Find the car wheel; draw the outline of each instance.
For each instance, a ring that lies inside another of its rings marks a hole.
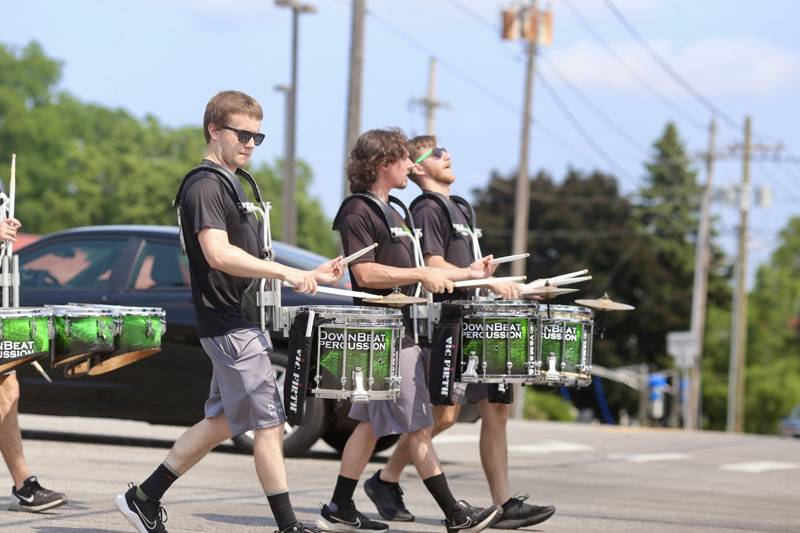
[[[327,407],[324,400],[316,398],[307,398],[304,424],[300,426],[295,426],[285,423],[283,445],[284,455],[288,457],[296,457],[304,455],[324,433],[329,422],[326,415]],[[280,352],[273,352],[270,356],[273,370],[281,396],[283,396],[283,387],[288,361],[288,355]],[[232,439],[234,446],[243,453],[253,453],[253,432],[249,431]]]
[[[338,404],[331,417],[331,421],[327,429],[322,436],[323,440],[341,454],[349,437],[359,422],[347,416],[351,405],[349,401],[343,401]],[[399,435],[390,435],[379,438],[376,444],[374,452],[376,453],[386,450],[395,444],[399,438]]]

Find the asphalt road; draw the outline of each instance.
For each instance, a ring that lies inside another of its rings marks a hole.
[[[556,505],[556,516],[529,530],[551,532],[710,532],[733,531],[800,532],[800,439],[550,423],[512,422],[509,429],[511,490],[532,495],[530,501]],[[46,486],[69,493],[70,504],[41,515],[0,511],[0,532],[72,533],[87,532],[111,533],[133,531],[111,504],[114,494],[125,489],[128,481],[140,482],[163,458],[168,447],[182,429],[121,421],[22,416],[27,460]],[[251,459],[223,445],[177,482],[165,497],[169,532],[226,532],[273,531],[275,526],[256,479]],[[490,504],[478,454],[477,424],[460,424],[438,439],[436,447],[455,495],[476,505]],[[320,503],[329,500],[339,463],[330,448],[320,442],[307,458],[287,460],[293,502],[302,520],[314,520]],[[440,513],[413,470],[409,467],[402,482],[407,504],[419,519],[414,523],[395,523],[394,532],[443,531]],[[359,508],[377,518],[360,486],[355,497]],[[368,466],[365,477],[381,466],[386,456],[380,455]],[[11,482],[5,469],[0,474],[0,484],[10,488]],[[9,496],[1,496],[0,509],[6,508]]]

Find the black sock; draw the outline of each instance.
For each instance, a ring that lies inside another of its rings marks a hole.
[[[423,480],[426,487],[432,495],[444,514],[448,519],[457,505],[457,502],[451,492],[447,483],[444,473]]]
[[[344,477],[340,475],[337,479],[337,481],[331,501],[339,507],[348,506],[352,499],[358,483],[358,480]]]
[[[288,492],[282,492],[282,493],[271,495],[267,495],[267,499],[272,512],[277,524],[279,530],[285,529],[297,523],[297,519],[295,515],[290,501]]]
[[[146,495],[148,499],[155,501],[160,501],[164,494],[177,479],[178,475],[173,472],[165,463],[161,463],[158,467],[139,487],[140,491]]]

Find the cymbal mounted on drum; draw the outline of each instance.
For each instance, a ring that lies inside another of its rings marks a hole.
[[[577,304],[597,310],[600,314],[599,324],[598,325],[599,335],[601,339],[604,337],[605,329],[604,325],[605,319],[605,312],[618,311],[628,311],[636,309],[635,307],[630,305],[615,301],[610,298],[606,292],[600,299],[582,299],[574,300]]]

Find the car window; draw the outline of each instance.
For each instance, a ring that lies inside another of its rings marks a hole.
[[[145,290],[154,289],[190,287],[190,277],[187,257],[181,254],[178,246],[174,243],[166,243],[154,241],[146,241],[143,248],[139,254],[133,269],[129,286],[135,289]]]
[[[59,242],[44,246],[20,259],[20,268],[21,284],[26,287],[39,288],[109,288],[113,266],[127,243],[127,239],[115,239],[77,240]]]

